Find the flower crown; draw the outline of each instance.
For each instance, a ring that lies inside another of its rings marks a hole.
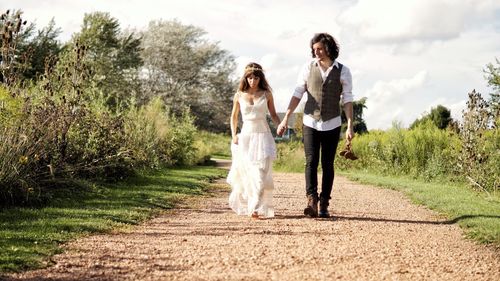
[[[259,71],[263,72],[263,69],[261,68],[256,67],[252,66],[248,67],[246,67],[245,70],[245,72],[252,71],[252,72],[255,71]]]

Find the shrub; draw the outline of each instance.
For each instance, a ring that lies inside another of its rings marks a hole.
[[[155,168],[164,165],[174,165],[191,164],[195,162],[196,150],[194,146],[194,136],[196,129],[193,124],[193,120],[187,111],[182,116],[178,117],[173,116],[165,106],[160,98],[156,98],[143,107],[137,108],[132,108],[128,113],[125,119],[124,130],[126,137],[125,146],[128,150],[133,162],[135,166]]]
[[[428,121],[420,124],[413,129],[409,130],[396,126],[387,131],[373,131],[356,137],[353,142],[353,150],[359,159],[355,161],[346,160],[342,157],[336,157],[336,166],[343,169],[364,169],[385,174],[400,175],[407,175],[428,180],[441,177],[449,177],[457,175],[456,166],[456,159],[459,152],[460,144],[458,137],[452,131],[439,129],[432,122]],[[339,151],[343,146],[339,145]]]
[[[194,145],[197,150],[197,162],[201,162],[209,160],[212,157],[224,158],[225,159],[231,158],[231,150],[230,152],[231,139],[230,135],[217,133],[208,132],[203,130],[199,130],[196,134],[195,139],[195,143]]]
[[[469,98],[467,104],[467,108],[463,113],[463,121],[460,127],[460,136],[462,148],[458,163],[462,172],[475,189],[497,192],[500,188],[500,181],[496,175],[500,174],[499,154],[500,148],[499,128],[495,127],[490,127],[498,116],[492,116],[488,103],[483,99],[479,93],[474,91],[469,94]]]
[[[274,162],[274,169],[278,171],[287,172],[303,172],[305,165],[305,159],[302,142],[298,141],[290,141],[288,142],[281,142],[277,144],[277,158]]]

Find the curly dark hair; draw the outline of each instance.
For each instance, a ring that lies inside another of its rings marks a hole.
[[[247,81],[247,78],[252,74],[260,78],[258,87],[262,90],[268,91],[271,92],[272,90],[264,74],[262,66],[258,63],[252,62],[253,63],[249,63],[245,68],[245,71],[243,76],[241,77],[238,89],[240,90],[238,91],[245,91],[250,87]]]
[[[333,62],[338,56],[339,54],[339,48],[337,43],[335,39],[330,34],[326,33],[316,33],[311,40],[310,45],[311,50],[313,59],[315,57],[315,53],[313,47],[314,44],[319,42],[323,44],[328,55]]]

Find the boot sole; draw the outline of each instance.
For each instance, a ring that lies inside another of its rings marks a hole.
[[[330,218],[331,217],[330,214],[327,213],[327,214],[318,213],[320,214],[318,216],[321,218]]]
[[[308,207],[304,209],[304,215],[311,217],[317,217],[318,215],[312,208]]]

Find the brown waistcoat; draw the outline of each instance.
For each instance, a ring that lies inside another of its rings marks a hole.
[[[340,115],[340,98],[342,91],[342,85],[340,81],[340,76],[342,68],[342,64],[338,64],[339,68],[335,67],[334,66],[323,83],[319,66],[316,62],[312,62],[311,69],[307,82],[307,101],[303,112],[317,120],[327,121]]]

